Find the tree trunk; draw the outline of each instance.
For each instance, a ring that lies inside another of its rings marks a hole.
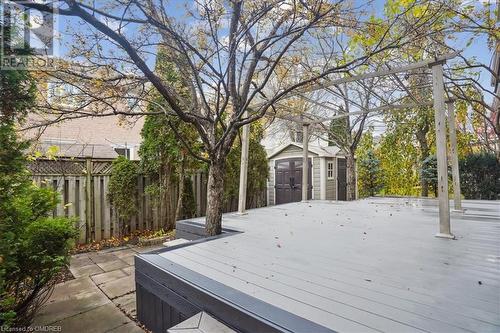
[[[159,205],[159,210],[160,224],[162,228],[168,230],[172,230],[175,226],[175,207],[173,207],[173,195],[174,183],[171,178],[172,168],[170,164],[166,163],[161,169],[160,176],[160,191],[159,196],[160,200]]]
[[[226,163],[225,158],[213,160],[213,159],[209,167],[208,175],[207,194],[206,223],[206,231],[208,236],[212,236],[220,234],[222,229],[223,193],[224,195],[224,178]]]
[[[176,210],[175,204],[176,200],[175,201],[174,193],[176,185],[174,180],[170,177],[168,179],[168,186],[166,200],[166,208],[167,230],[171,230],[175,228],[175,224],[176,220],[175,218]]]
[[[164,228],[168,229],[168,218],[167,201],[168,199],[166,187],[167,187],[166,178],[167,177],[163,174],[166,168],[167,167],[163,166],[160,168],[159,177],[159,182],[160,186],[159,191],[159,200],[158,204],[160,209],[160,224],[162,228]]]
[[[421,156],[420,161],[422,166],[424,160],[429,157],[430,153],[430,151],[427,140],[426,135],[428,131],[429,130],[424,128],[424,129],[417,131],[416,134],[417,141],[419,142]],[[425,179],[422,177],[420,177],[421,189],[421,196],[424,197],[428,197],[429,193],[429,182]]]
[[[354,154],[351,153],[346,155],[347,178],[347,200],[351,201],[356,199],[356,180],[355,163]]]
[[[182,210],[182,206],[184,191],[184,181],[185,173],[184,162],[184,158],[181,163],[181,168],[179,177],[178,194],[176,209],[175,215],[175,219],[176,221],[180,219],[181,217],[180,215]]]

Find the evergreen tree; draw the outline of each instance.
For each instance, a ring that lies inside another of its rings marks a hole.
[[[493,153],[483,152],[479,152],[477,153],[469,154],[460,160],[461,191],[465,198],[466,199],[499,200],[500,198],[500,162]]]
[[[249,152],[247,185],[247,200],[246,207],[254,207],[258,204],[255,201],[260,193],[266,188],[268,174],[267,155],[265,149],[260,143],[263,138],[264,132],[262,126],[259,122],[251,123],[250,130]],[[237,139],[234,144],[231,151],[228,156],[225,176],[224,197],[226,203],[238,200],[239,190],[240,165],[241,157],[241,141]]]
[[[377,155],[375,148],[372,127],[365,132],[359,143],[357,158],[358,186],[358,190],[361,197],[373,196],[383,189],[383,174],[381,168],[381,162]]]
[[[376,156],[374,151],[371,149],[366,152],[366,156],[358,162],[358,178],[361,185],[359,190],[361,196],[373,196],[379,192],[382,188],[380,161]]]
[[[192,217],[187,211],[182,211],[182,207],[191,207],[195,204],[186,202],[184,200],[194,200],[193,196],[185,195],[186,185],[186,175],[202,167],[201,163],[193,157],[192,153],[199,154],[202,146],[193,125],[182,121],[176,116],[168,114],[159,115],[155,114],[146,116],[145,122],[141,134],[143,139],[139,151],[141,159],[141,170],[153,180],[146,190],[154,197],[160,211],[161,225],[168,230],[175,228],[175,221],[182,217]],[[183,77],[174,64],[176,54],[170,54],[164,49],[160,49],[158,53],[155,70],[158,75],[175,86],[181,96],[189,94],[184,83],[187,78]],[[169,105],[157,94],[153,97],[154,102],[148,105],[148,110],[152,112],[171,112]]]
[[[425,159],[423,160],[421,170],[421,179],[425,180],[433,190],[435,196],[437,197],[438,195],[437,190],[438,182],[437,163],[437,159],[435,155],[430,155]]]

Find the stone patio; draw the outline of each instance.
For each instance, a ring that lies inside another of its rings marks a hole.
[[[134,265],[134,254],[151,251],[158,248],[158,246],[141,248],[129,246],[75,255],[70,260],[70,269],[75,279],[57,285],[51,297],[41,309],[34,320],[33,327],[40,326],[61,326],[61,332],[94,332],[98,333],[105,332],[145,332],[134,321],[136,314]]]

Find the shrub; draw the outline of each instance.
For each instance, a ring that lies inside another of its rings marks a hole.
[[[137,188],[138,164],[133,161],[129,160],[122,156],[121,156],[113,161],[112,172],[110,179],[108,191],[108,198],[113,205],[117,210],[118,214],[121,219],[128,219],[137,212]]]
[[[264,134],[264,128],[259,122],[251,123],[250,130],[248,162],[247,189],[247,200],[246,204],[248,208],[257,206],[257,200],[262,192],[267,187],[268,169],[268,164],[267,155],[265,149],[261,144]],[[241,160],[241,140],[237,140],[233,143],[233,147],[227,157],[227,162],[224,185],[224,198],[226,203],[232,208],[232,203],[237,203],[239,193],[240,162]]]
[[[73,226],[74,221],[64,218],[53,219],[48,217],[48,213],[54,209],[57,203],[57,194],[49,189],[34,186],[26,169],[22,149],[26,146],[18,141],[14,129],[13,122],[7,121],[0,125],[0,293],[0,325],[10,327],[25,327],[30,324],[36,311],[50,295],[59,272],[68,263],[69,251],[77,232]]]
[[[480,199],[493,200],[500,199],[500,164],[494,154],[481,152],[467,155],[465,158],[460,160],[461,191],[466,199]]]
[[[196,201],[194,195],[193,189],[193,185],[191,180],[188,176],[184,180],[184,191],[182,201],[182,217],[186,219],[194,216],[196,212]]]
[[[9,330],[9,327],[20,328],[29,326],[37,309],[46,300],[55,284],[57,275],[62,267],[68,263],[69,251],[75,231],[69,219],[52,219],[47,216],[55,207],[57,200],[56,194],[48,189],[40,189],[32,184],[31,177],[26,167],[24,152],[29,146],[29,142],[23,141],[18,138],[15,127],[24,120],[28,112],[32,111],[35,101],[36,86],[29,70],[0,71],[0,248],[0,330]],[[11,55],[29,54],[30,50],[26,48]],[[7,33],[3,35],[2,43],[8,43],[11,35]],[[25,329],[12,329],[12,331],[20,331]],[[8,52],[10,48],[2,48]]]
[[[26,230],[26,244],[30,251],[39,255],[54,258],[58,261],[67,259],[66,255],[73,245],[71,241],[76,235],[76,231],[72,228],[76,221],[61,217],[57,218],[46,218],[36,221],[28,226]]]
[[[7,259],[11,263],[6,282],[8,296],[11,300],[11,313],[16,313],[13,322],[14,326],[21,327],[29,325],[38,308],[46,301],[57,281],[57,276],[61,269],[69,264],[69,251],[74,244],[72,239],[77,235],[73,226],[75,221],[65,218],[42,218],[29,223],[17,240],[11,238],[11,243],[16,244],[17,251],[13,253],[16,257]]]

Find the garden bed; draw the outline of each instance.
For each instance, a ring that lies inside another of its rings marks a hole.
[[[75,279],[68,266],[64,266],[55,278],[55,284],[57,284],[61,283]]]
[[[138,241],[137,245],[140,246],[150,246],[163,244],[164,242],[175,239],[175,231],[165,232],[162,230],[161,230],[149,235],[145,235],[138,237]]]
[[[110,237],[112,238],[85,244],[79,244],[72,250],[72,254],[76,254],[90,252],[94,252],[106,249],[119,247],[129,245],[147,246],[160,244],[169,240],[175,239],[175,229],[167,232],[162,229],[156,231],[147,230],[143,231],[137,231],[131,234],[121,237]]]

